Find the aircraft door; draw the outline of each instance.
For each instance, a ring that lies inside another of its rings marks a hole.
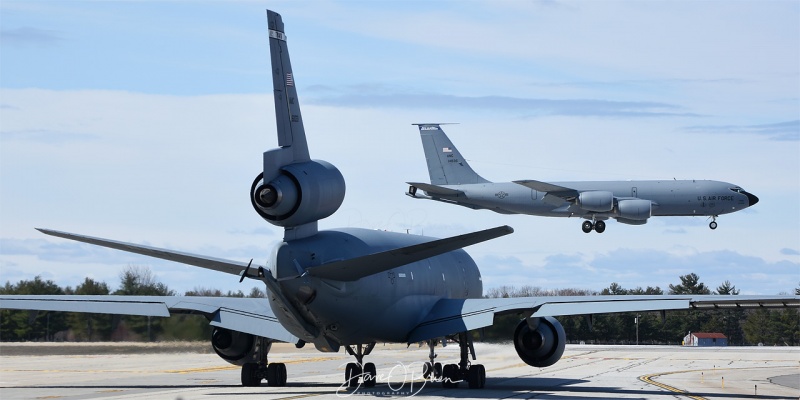
[[[638,191],[637,187],[632,187],[631,192],[631,196],[635,198],[638,197]]]

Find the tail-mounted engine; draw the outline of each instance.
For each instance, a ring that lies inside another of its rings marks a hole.
[[[553,317],[532,318],[531,324],[526,320],[522,320],[516,328],[514,336],[514,342],[515,348],[520,358],[526,363],[534,367],[546,367],[552,365],[560,359],[565,349],[566,336],[562,325]]]
[[[304,162],[290,164],[280,167],[279,175],[268,182],[264,182],[263,173],[258,175],[251,186],[251,203],[258,214],[263,218],[276,226],[289,227],[296,226],[326,218],[332,214],[339,208],[343,201],[345,193],[345,184],[343,176],[337,168],[328,162],[317,160],[312,160]]]

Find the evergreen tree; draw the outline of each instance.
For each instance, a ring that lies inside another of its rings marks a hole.
[[[68,313],[67,319],[74,338],[79,341],[84,340],[88,341],[109,340],[112,326],[112,316],[108,314]],[[87,277],[84,282],[77,286],[72,294],[79,295],[108,295],[110,292],[108,285],[103,282],[99,282]]]
[[[66,314],[61,312],[14,310],[1,310],[0,315],[0,338],[4,340],[17,341],[21,340],[34,341],[53,341],[57,332],[66,332],[68,327],[66,320]],[[2,294],[29,295],[64,295],[64,290],[50,280],[42,280],[41,276],[37,276],[32,280],[23,280],[12,286],[8,281],[2,289]]]
[[[137,266],[127,266],[120,276],[120,287],[112,294],[116,295],[139,296],[174,296],[175,292],[162,283],[157,281],[151,270],[147,267]],[[163,330],[163,318],[144,316],[122,316],[113,319],[113,324],[112,340],[138,340],[141,336],[147,341],[153,341]]]

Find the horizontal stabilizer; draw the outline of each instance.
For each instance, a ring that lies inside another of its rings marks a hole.
[[[410,185],[426,192],[430,195],[434,195],[455,196],[463,194],[463,191],[458,190],[430,184],[413,182],[406,182]]]
[[[351,259],[329,263],[306,269],[310,275],[321,278],[343,281],[355,281],[362,277],[371,275],[442,254],[465,247],[512,233],[513,229],[507,225],[444,239],[435,240],[428,242]]]
[[[35,228],[45,234],[86,243],[157,258],[227,273],[235,275],[241,275],[242,271],[247,269],[247,276],[257,276],[259,265],[250,265],[248,270],[248,263],[227,260],[197,255],[159,248],[116,241],[58,231],[45,229]]]
[[[533,180],[519,180],[513,182],[527,187],[537,191],[554,195],[558,197],[565,198],[574,197],[578,195],[578,191],[574,189],[560,186],[544,182]]]

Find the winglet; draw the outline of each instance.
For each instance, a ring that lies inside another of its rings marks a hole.
[[[485,230],[433,241],[346,260],[329,263],[306,269],[310,275],[321,278],[343,281],[354,281],[361,278],[442,254],[468,246],[509,234],[514,232],[512,227],[506,225]]]

